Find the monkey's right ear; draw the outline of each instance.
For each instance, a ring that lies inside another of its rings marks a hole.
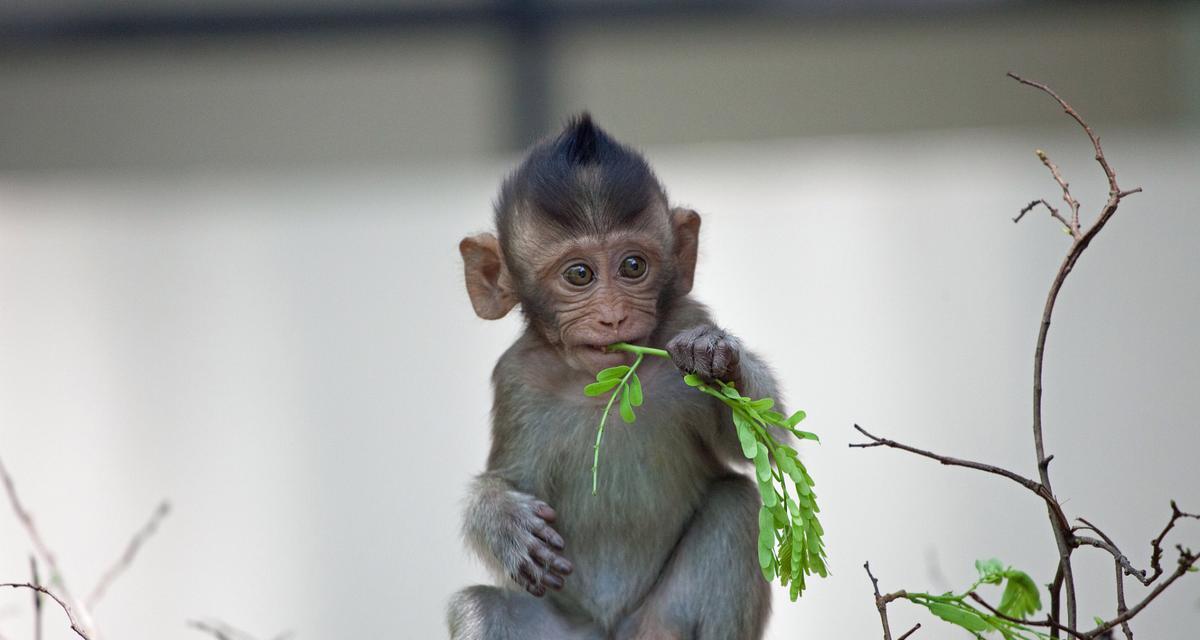
[[[474,310],[480,318],[492,320],[504,317],[517,304],[517,298],[513,289],[510,275],[505,265],[498,239],[492,233],[485,233],[464,238],[460,243],[459,247],[464,263],[465,283]]]

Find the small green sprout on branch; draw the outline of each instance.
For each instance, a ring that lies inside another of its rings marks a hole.
[[[926,608],[934,615],[967,631],[977,638],[984,639],[984,633],[995,631],[1005,640],[1046,640],[1052,636],[1030,628],[1030,624],[1045,626],[1044,622],[1027,622],[1028,617],[1042,609],[1038,588],[1032,578],[1025,572],[1004,566],[998,559],[976,561],[979,578],[962,593],[949,592],[939,595],[901,591],[876,598],[884,604],[897,599],[903,599]],[[999,605],[992,607],[976,591],[981,585],[1004,586]],[[980,607],[972,605],[968,600],[975,601]]]
[[[760,567],[766,580],[771,581],[778,577],[782,586],[790,586],[789,596],[794,602],[806,587],[805,577],[814,574],[827,577],[826,555],[822,538],[823,530],[816,514],[820,512],[813,489],[815,483],[793,448],[775,440],[768,427],[783,429],[803,440],[819,441],[818,435],[797,429],[796,425],[806,417],[802,410],[787,417],[774,410],[774,400],[770,398],[754,399],[741,395],[734,385],[717,380],[711,384],[690,373],[682,378],[687,385],[715,398],[729,407],[743,454],[755,467],[755,476],[763,501],[759,516],[758,554]],[[642,386],[636,372],[646,356],[671,358],[666,350],[621,343],[608,346],[608,350],[629,352],[636,356],[633,364],[608,368],[597,373],[595,381],[584,388],[585,395],[594,397],[612,392],[599,422],[594,448],[592,475],[593,494],[597,494],[600,447],[607,419],[613,405],[617,403],[623,422],[632,423],[637,419],[634,408],[642,405],[644,399]]]

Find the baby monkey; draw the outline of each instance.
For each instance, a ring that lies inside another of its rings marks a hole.
[[[453,595],[447,612],[451,638],[465,640],[594,639],[760,639],[770,611],[770,592],[757,563],[757,513],[762,502],[755,484],[741,472],[742,453],[727,407],[685,385],[680,372],[733,382],[745,396],[780,397],[769,369],[733,336],[716,326],[707,310],[691,298],[701,218],[693,210],[671,207],[663,188],[642,155],[612,139],[584,113],[557,136],[537,144],[503,184],[495,208],[496,232],[467,237],[460,243],[468,295],[480,318],[499,319],[520,304],[526,329],[495,365],[491,447],[486,470],[473,481],[465,511],[464,537],[498,576],[497,586],[472,586]],[[667,349],[674,363],[650,357],[638,370],[647,398],[634,425],[614,424],[603,440],[598,494],[592,493],[592,443],[607,398],[584,397],[582,390],[602,368],[631,363],[630,354],[606,351],[604,346],[621,341]]]

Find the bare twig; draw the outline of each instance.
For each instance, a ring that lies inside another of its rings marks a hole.
[[[1038,494],[1038,486],[1037,482],[1001,467],[959,458],[937,454],[889,439],[876,436],[868,432],[857,423],[852,427],[873,442],[867,443],[850,443],[849,448],[868,448],[880,446],[899,449],[938,461],[943,465],[967,467],[1007,478]]]
[[[1057,568],[1054,579],[1048,587],[1050,594],[1051,601],[1049,615],[1050,619],[1057,621],[1061,619],[1061,599],[1062,587],[1064,578],[1061,563]],[[1052,628],[1051,633],[1051,638],[1060,638],[1058,629]]]
[[[960,466],[1008,478],[1038,495],[1046,506],[1059,557],[1053,582],[1049,585],[1050,609],[1045,621],[1023,621],[1002,614],[973,592],[970,596],[998,616],[1009,621],[1049,628],[1051,638],[1060,638],[1063,633],[1077,639],[1092,640],[1111,636],[1118,625],[1127,640],[1134,639],[1128,622],[1176,580],[1200,562],[1200,558],[1190,550],[1177,545],[1180,555],[1177,568],[1164,581],[1154,584],[1162,574],[1163,541],[1179,519],[1200,517],[1182,511],[1172,502],[1172,516],[1160,534],[1151,543],[1151,565],[1148,571],[1137,570],[1107,534],[1086,520],[1080,519],[1084,526],[1072,527],[1053,491],[1048,468],[1054,457],[1045,451],[1042,404],[1045,345],[1056,302],[1067,277],[1091,242],[1116,212],[1122,199],[1142,189],[1121,190],[1115,172],[1103,152],[1099,138],[1077,111],[1046,85],[1008,73],[1014,80],[1037,89],[1048,95],[1081,126],[1092,144],[1097,162],[1104,173],[1108,184],[1108,197],[1095,219],[1085,226],[1080,222],[1080,201],[1072,194],[1069,184],[1056,164],[1040,149],[1035,152],[1059,187],[1071,215],[1065,216],[1045,199],[1034,199],[1021,209],[1013,220],[1017,223],[1030,211],[1040,204],[1061,224],[1073,240],[1054,277],[1046,297],[1034,353],[1032,427],[1038,474],[1037,480],[994,465],[941,455],[871,434],[858,425],[853,426],[871,442],[851,444],[855,449],[883,446],[902,450],[952,466]],[[1082,546],[1092,546],[1106,551],[1113,557],[1116,586],[1116,617],[1087,632],[1078,631],[1076,587],[1072,567],[1072,552]],[[1123,580],[1128,575],[1153,588],[1138,604],[1128,606]],[[881,596],[874,577],[866,566],[875,588],[876,603],[884,626],[885,639],[891,639],[884,607],[888,596]],[[1100,538],[1077,534],[1083,530],[1093,530]],[[1065,592],[1066,622],[1062,620],[1063,592]]]
[[[1071,211],[1071,220],[1069,224],[1063,219],[1059,218],[1067,228],[1068,232],[1077,240],[1080,236],[1080,226],[1079,215],[1080,203],[1070,192],[1069,185],[1062,176],[1058,168],[1040,148],[1034,152],[1051,173],[1052,177],[1059,185],[1063,193],[1063,199]]]
[[[1024,216],[1027,213],[1039,204],[1043,205],[1049,212],[1051,216],[1060,222],[1065,230],[1073,236],[1077,235],[1075,231],[1065,218],[1062,217],[1057,209],[1049,204],[1045,199],[1038,199],[1032,201],[1020,210],[1017,216],[1012,219],[1014,223],[1019,222]]]
[[[92,640],[89,633],[77,618],[75,613],[72,608],[66,601],[47,589],[39,585],[28,583],[0,583],[0,587],[19,588],[30,589],[45,595],[49,597],[55,601],[65,613],[70,624],[70,628],[81,638],[85,640]]]
[[[1038,154],[1064,192],[1064,198],[1073,211],[1071,230],[1074,240],[1053,281],[1045,303],[1034,356],[1033,411],[1033,431],[1040,483],[1050,497],[1047,504],[1056,504],[1048,472],[1049,460],[1044,448],[1042,415],[1043,373],[1045,345],[1055,304],[1063,283],[1083,252],[1116,211],[1121,199],[1141,188],[1123,192],[1117,184],[1115,172],[1106,159],[1098,137],[1078,112],[1046,85],[1008,73],[1010,77],[1021,83],[1038,89],[1050,96],[1084,129],[1095,150],[1095,158],[1105,174],[1109,187],[1109,197],[1097,218],[1085,232],[1078,225],[1077,202],[1070,194],[1068,184],[1042,151]],[[1071,564],[1071,553],[1074,547],[1069,523],[1051,508],[1050,517],[1066,591],[1067,627],[1076,627],[1077,609],[1074,579]]]
[[[71,595],[55,556],[46,543],[37,528],[31,515],[20,500],[11,476],[0,459],[0,479],[3,483],[11,506],[34,547],[35,552],[45,562],[51,573],[50,581],[63,594],[63,598],[73,604],[72,623],[74,629],[77,625],[86,632],[75,631],[86,637],[95,634],[91,617],[86,607]],[[50,595],[47,591],[38,586],[40,592]],[[58,600],[58,596],[51,596]]]
[[[891,632],[886,608],[888,603],[896,599],[906,597],[908,592],[902,591],[881,595],[877,580],[871,571],[869,566],[869,562],[865,562],[864,568],[872,582],[876,607],[880,617],[883,630],[883,636],[884,640],[892,640]],[[908,637],[920,627],[919,623],[917,626],[907,632],[897,640],[902,640]]]
[[[1091,522],[1083,518],[1078,519],[1084,526],[1074,527],[1072,531],[1090,530],[1096,533],[1101,539],[1075,535],[1074,540],[1076,546],[1089,546],[1101,549],[1109,553],[1124,575],[1132,576],[1145,586],[1151,586],[1162,574],[1161,558],[1163,554],[1162,543],[1167,534],[1172,530],[1178,520],[1188,518],[1200,520],[1200,515],[1192,514],[1180,510],[1175,502],[1171,500],[1172,515],[1164,529],[1151,543],[1151,571],[1141,570],[1134,567],[1128,558],[1116,545],[1112,539]],[[1118,580],[1118,589],[1122,590],[1123,584]]]
[[[1181,511],[1173,499],[1170,503],[1172,510],[1172,515],[1167,524],[1162,531],[1151,543],[1152,547],[1151,560],[1151,568],[1155,579],[1162,574],[1161,559],[1163,554],[1162,543],[1166,536],[1173,528],[1179,519],[1193,519],[1200,520],[1200,515],[1185,512]],[[1142,584],[1148,584],[1146,581]]]
[[[1084,634],[1090,638],[1095,638],[1115,627],[1124,623],[1133,618],[1172,584],[1186,573],[1200,561],[1200,556],[1181,546],[1176,546],[1180,554],[1176,570],[1169,575],[1166,579],[1159,583],[1139,602],[1125,612],[1102,624],[1095,629]]]
[[[897,640],[905,640],[921,628],[921,623],[916,623],[911,629],[900,636]]]
[[[128,543],[124,551],[118,559],[101,577],[87,598],[86,603],[89,609],[94,608],[103,597],[110,586],[132,563],[141,547],[155,532],[163,519],[169,514],[170,506],[168,502],[163,501],[156,508],[147,522],[134,535]]]
[[[850,443],[849,448],[868,448],[881,446],[903,450],[937,461],[944,465],[965,467],[1008,478],[1036,494],[1044,500],[1053,513],[1066,522],[1066,517],[1057,501],[1038,482],[1007,469],[993,465],[939,454],[889,439],[873,435],[856,423],[853,428],[872,441],[868,443]]]

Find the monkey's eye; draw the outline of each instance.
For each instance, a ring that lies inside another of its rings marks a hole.
[[[622,260],[619,270],[619,274],[625,278],[634,279],[642,277],[647,272],[647,264],[645,259],[639,256],[631,255]]]
[[[593,281],[594,275],[591,269],[586,265],[582,263],[578,263],[570,266],[563,272],[564,279],[571,284],[577,286],[585,286]]]

